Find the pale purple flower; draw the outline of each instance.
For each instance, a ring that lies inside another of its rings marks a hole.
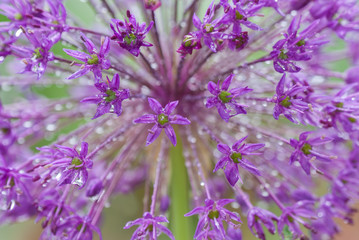
[[[213,171],[215,172],[222,168],[224,170],[227,180],[233,187],[239,179],[243,183],[242,179],[240,178],[238,165],[251,173],[256,175],[260,175],[259,170],[248,161],[244,156],[251,155],[258,155],[262,153],[257,153],[253,152],[265,146],[265,144],[257,143],[259,144],[242,144],[243,142],[248,136],[246,136],[233,144],[231,148],[227,145],[223,144],[218,144],[217,148],[223,155],[217,163]]]
[[[82,33],[81,37],[89,53],[89,54],[79,51],[68,49],[63,49],[67,54],[85,63],[81,64],[75,63],[81,68],[66,79],[73,79],[78,78],[84,75],[90,71],[92,71],[94,74],[96,82],[100,82],[102,79],[102,69],[109,69],[111,64],[107,57],[110,50],[110,39],[107,37],[101,40],[101,46],[99,51],[92,41],[83,34]]]
[[[95,86],[101,93],[93,97],[88,97],[80,101],[86,103],[90,103],[97,104],[97,109],[96,113],[92,119],[95,119],[107,113],[111,112],[111,108],[113,107],[113,112],[119,116],[121,115],[122,111],[122,101],[129,98],[130,94],[129,89],[125,89],[121,90],[119,89],[120,85],[120,78],[118,74],[115,74],[112,80],[110,81],[107,75],[107,83],[104,82],[96,83]]]
[[[125,229],[131,228],[131,227],[135,225],[139,225],[139,226],[134,232],[132,236],[131,240],[141,240],[148,239],[155,240],[162,233],[166,234],[169,238],[173,240],[175,239],[173,235],[169,229],[161,224],[163,222],[168,223],[167,217],[163,216],[152,216],[154,215],[148,212],[145,212],[142,218],[137,219],[133,221],[128,222],[124,228]]]
[[[187,125],[191,123],[188,119],[180,115],[170,115],[174,110],[178,104],[178,101],[169,102],[163,109],[162,105],[158,101],[153,98],[148,98],[149,105],[151,109],[156,113],[154,114],[146,114],[141,117],[134,120],[134,123],[152,123],[156,124],[149,130],[148,138],[147,136],[146,146],[151,144],[160,134],[163,129],[173,145],[176,145],[177,141],[175,132],[171,124]]]
[[[236,98],[241,96],[254,90],[247,87],[238,87],[228,90],[231,83],[234,77],[234,74],[230,74],[224,81],[220,87],[220,81],[218,81],[216,85],[214,82],[209,82],[207,86],[209,92],[215,96],[207,99],[206,106],[208,108],[216,107],[221,118],[227,122],[228,122],[230,118],[239,114],[245,114],[247,113],[245,109],[247,106],[237,103]]]

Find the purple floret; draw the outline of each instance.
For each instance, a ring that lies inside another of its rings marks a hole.
[[[149,131],[148,138],[147,136],[146,146],[151,144],[160,134],[163,128],[166,134],[174,146],[176,145],[177,141],[175,132],[171,124],[187,125],[191,123],[188,119],[180,115],[170,115],[174,110],[178,104],[178,101],[174,101],[169,103],[163,108],[159,102],[153,98],[148,98],[149,105],[151,109],[156,113],[154,114],[146,114],[139,118],[134,120],[134,123],[154,123],[155,125]]]

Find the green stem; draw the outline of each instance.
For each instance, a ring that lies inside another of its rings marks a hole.
[[[171,147],[170,149],[171,169],[172,173],[171,180],[171,188],[170,192],[171,196],[170,219],[170,227],[176,239],[193,239],[193,234],[194,230],[192,231],[193,226],[192,221],[193,223],[193,218],[185,217],[184,216],[189,210],[189,191],[190,193],[188,178],[186,169],[185,164],[185,160],[183,154],[183,148],[181,139],[179,138],[179,134],[176,134],[178,142],[176,147]]]

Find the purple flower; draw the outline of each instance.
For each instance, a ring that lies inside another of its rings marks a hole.
[[[293,118],[292,114],[295,113],[303,114],[308,108],[308,103],[304,102],[301,98],[296,95],[303,92],[308,88],[301,86],[295,85],[291,86],[285,91],[286,81],[286,74],[283,75],[276,88],[276,95],[274,95],[273,99],[275,103],[274,111],[273,116],[277,121],[279,117],[282,113],[289,120],[294,123],[299,123]]]
[[[239,51],[243,49],[248,43],[248,32],[237,32],[233,31],[228,37],[228,47],[232,50]]]
[[[234,88],[228,91],[230,85],[233,79],[234,75],[235,74],[231,74],[225,79],[220,88],[220,81],[217,82],[217,86],[214,82],[209,82],[207,86],[209,92],[216,97],[211,97],[207,99],[206,106],[207,108],[211,108],[216,105],[218,112],[222,119],[228,122],[230,118],[239,114],[247,114],[246,110],[244,109],[245,105],[241,105],[234,99],[254,90],[247,87],[242,88],[240,87]]]
[[[135,16],[130,13],[130,11],[127,11],[127,16],[129,20],[121,21],[116,19],[112,19],[112,23],[110,24],[111,28],[114,33],[111,39],[116,41],[121,47],[129,51],[133,55],[137,57],[140,53],[140,47],[145,46],[143,47],[148,47],[153,46],[151,43],[144,41],[147,33],[149,32],[153,25],[152,21],[146,29],[146,23],[139,24],[136,20]]]
[[[94,72],[96,83],[102,80],[102,69],[110,69],[110,61],[106,59],[110,49],[110,39],[107,37],[101,40],[101,44],[100,51],[98,51],[93,42],[82,33],[81,37],[89,53],[89,54],[74,50],[68,49],[63,49],[67,54],[85,63],[83,64],[74,64],[82,67],[77,71],[68,77],[66,79],[73,79],[78,78],[84,75],[90,71]]]
[[[275,70],[280,73],[289,72],[298,72],[302,69],[294,64],[295,61],[306,61],[310,60],[312,56],[311,53],[313,50],[326,43],[327,42],[318,38],[313,40],[313,37],[316,33],[316,29],[318,25],[318,21],[314,22],[311,24],[297,35],[300,25],[301,17],[294,17],[287,31],[284,35],[285,39],[280,40],[273,46],[273,50],[270,54],[271,58],[272,57]]]
[[[92,119],[95,119],[107,113],[111,112],[111,108],[113,107],[113,112],[119,116],[121,115],[122,111],[122,101],[130,97],[130,93],[129,89],[119,90],[120,82],[120,78],[118,74],[115,74],[111,82],[107,76],[107,83],[101,82],[94,85],[101,93],[96,96],[92,97],[88,97],[80,101],[86,103],[92,103],[97,104],[97,111]]]
[[[151,9],[149,10],[154,11],[161,6],[161,0],[144,0],[144,5],[146,9]]]
[[[58,181],[58,185],[61,186],[67,184],[73,184],[78,185],[80,189],[84,187],[87,181],[88,177],[88,173],[87,169],[91,169],[93,164],[91,160],[87,158],[88,148],[88,144],[82,141],[80,154],[76,150],[76,149],[60,145],[55,145],[56,149],[45,147],[39,148],[40,152],[35,158],[43,161],[36,167],[43,166],[46,170],[42,177],[46,181],[53,176]]]
[[[125,229],[131,228],[131,227],[135,225],[139,225],[139,226],[134,232],[132,236],[131,240],[143,240],[148,236],[150,240],[151,239],[157,239],[157,238],[162,232],[167,235],[170,239],[174,240],[174,237],[169,229],[159,223],[164,222],[168,223],[168,221],[165,216],[160,216],[154,217],[151,213],[147,212],[145,212],[142,218],[137,219],[133,221],[128,222],[124,228]]]
[[[233,144],[231,149],[228,145],[222,144],[217,144],[217,148],[223,155],[217,163],[213,171],[214,172],[218,171],[221,167],[224,170],[227,180],[233,187],[239,179],[242,183],[242,179],[240,177],[239,172],[238,165],[255,175],[260,175],[260,173],[256,167],[251,164],[248,160],[243,157],[249,155],[259,155],[262,153],[252,153],[255,151],[265,146],[265,144],[241,144],[248,136],[246,136]]]
[[[356,90],[358,84],[350,84],[343,88],[336,94],[332,97],[323,97],[324,100],[329,100],[329,102],[324,108],[324,112],[328,114],[330,120],[330,125],[339,130],[343,130],[350,133],[351,132],[357,131],[358,127],[359,115],[358,99],[357,97],[359,94]]]
[[[310,169],[312,165],[311,160],[316,159],[324,161],[330,161],[330,160],[335,157],[325,155],[314,150],[313,147],[328,143],[332,141],[332,139],[324,136],[312,138],[313,139],[307,139],[309,134],[312,132],[302,132],[299,137],[299,141],[295,139],[290,139],[290,145],[296,150],[291,154],[290,159],[290,164],[291,164],[296,161],[298,161],[302,167],[305,172],[309,175],[310,173]]]
[[[259,238],[263,240],[266,240],[265,236],[261,223],[266,227],[271,234],[274,234],[276,230],[275,224],[272,222],[276,222],[279,220],[277,216],[275,216],[272,212],[262,209],[256,207],[252,207],[248,212],[247,216],[248,226],[253,234]],[[253,230],[253,229],[255,229],[256,235]]]
[[[25,47],[21,47],[14,45],[11,46],[12,51],[19,57],[23,58],[22,62],[25,64],[25,69],[20,73],[32,72],[37,74],[37,79],[40,79],[44,73],[46,69],[48,62],[54,60],[54,55],[50,50],[54,44],[59,40],[52,35],[48,35],[42,34],[40,35],[28,30],[22,29],[24,34],[32,45],[32,48]]]
[[[0,13],[4,15],[9,18],[11,22],[9,26],[3,29],[2,29],[0,24],[0,31],[6,31],[17,28],[17,29],[21,26],[26,26],[28,21],[31,17],[33,14],[33,8],[31,2],[26,0],[11,0],[12,5],[6,4],[0,4]]]
[[[314,207],[315,201],[310,201],[304,200],[298,202],[292,206],[284,208],[283,212],[279,219],[278,224],[278,231],[283,237],[283,230],[285,225],[288,225],[290,231],[293,235],[292,234],[293,239],[296,239],[302,236],[303,234],[301,229],[299,223],[302,223],[304,226],[309,227],[307,223],[299,217],[308,218],[316,218],[316,211],[314,211]]]
[[[0,209],[4,211],[9,211],[13,210],[16,205],[21,205],[25,199],[32,199],[30,192],[27,185],[28,185],[26,181],[30,180],[32,176],[24,173],[21,173],[15,169],[11,169],[0,166],[0,190],[1,194],[0,199]]]
[[[166,134],[174,146],[176,145],[177,141],[175,132],[171,124],[187,125],[191,123],[188,119],[180,115],[170,115],[176,107],[178,103],[178,101],[169,102],[163,109],[162,105],[158,101],[153,98],[148,98],[149,105],[151,109],[156,113],[154,114],[146,114],[139,118],[134,120],[134,123],[152,123],[156,124],[150,130],[147,138],[146,145],[147,146],[153,142],[160,134],[163,128]]]
[[[235,5],[233,8],[229,3],[228,5],[228,1],[222,1],[222,5],[224,6],[225,10],[225,15],[223,19],[222,20],[223,23],[229,23],[233,24],[233,32],[238,33],[242,31],[242,29],[241,25],[243,25],[250,29],[257,31],[263,30],[262,29],[262,28],[248,20],[248,18],[255,16],[255,13],[261,9],[264,5],[263,4],[253,5],[248,5],[251,7],[248,7],[244,8],[244,4],[234,1]]]
[[[93,238],[93,232],[96,232],[101,240],[102,240],[102,236],[99,228],[98,227],[91,224],[91,219],[87,217],[81,217],[77,215],[72,215],[63,219],[60,224],[58,224],[56,231],[56,237],[65,240],[92,240]]]
[[[209,199],[205,199],[205,206],[196,207],[191,211],[184,216],[191,216],[195,214],[199,214],[199,220],[194,236],[195,239],[207,239],[211,236],[216,236],[215,240],[216,239],[224,239],[226,235],[227,235],[223,225],[224,220],[228,225],[233,227],[238,228],[241,221],[239,215],[228,210],[223,207],[225,205],[234,201],[235,200],[229,199],[223,199],[216,201]]]
[[[185,57],[188,53],[189,54],[191,55],[194,49],[202,49],[201,40],[200,34],[199,34],[195,32],[190,32],[189,34],[185,35],[180,47],[177,51],[177,52],[181,54],[181,57]]]
[[[221,29],[219,29],[222,23],[221,23],[220,19],[212,20],[214,16],[215,10],[214,1],[212,1],[206,12],[202,23],[195,13],[193,16],[193,22],[194,26],[199,30],[196,32],[198,37],[203,38],[204,44],[208,46],[213,52],[217,52],[218,44],[218,40],[222,40],[223,36],[223,33],[221,33]]]

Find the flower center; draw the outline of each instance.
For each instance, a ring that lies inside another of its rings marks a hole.
[[[348,117],[348,120],[352,123],[356,123],[356,119],[352,117]]]
[[[219,216],[219,211],[215,210],[214,211],[210,211],[208,214],[208,217],[211,219],[218,218]]]
[[[212,24],[205,24],[203,28],[203,29],[206,33],[210,33],[214,31],[214,26],[213,28]]]
[[[10,133],[10,128],[2,128],[0,129],[2,133],[6,135]]]
[[[148,225],[145,231],[153,232],[153,224],[149,224],[151,225]]]
[[[302,152],[306,155],[307,155],[311,154],[310,150],[312,150],[312,146],[310,144],[306,143],[305,143],[301,150],[302,150]]]
[[[343,108],[344,104],[345,103],[340,102],[334,105],[338,108]]]
[[[198,44],[196,43],[198,42],[192,41],[192,36],[190,35],[186,35],[183,41],[185,47],[192,47],[190,46],[194,47]]]
[[[105,97],[105,101],[108,102],[110,102],[116,99],[116,92],[109,89],[106,91],[107,97]]]
[[[247,40],[248,39],[243,36],[239,36],[233,39],[233,41],[234,41],[236,45],[236,49],[240,48],[244,45],[246,44]]]
[[[71,165],[80,166],[83,162],[81,159],[77,158],[73,158],[71,162]]]
[[[99,63],[99,60],[97,54],[93,54],[92,53],[91,58],[90,57],[87,61],[87,63],[91,65],[95,65]]]
[[[280,58],[278,59],[287,60],[288,58],[287,52],[286,54],[283,49],[282,49],[278,57]]]
[[[220,100],[224,103],[228,103],[232,98],[233,97],[228,97],[232,94],[226,91],[221,91],[221,92],[218,97],[219,97]]]
[[[137,37],[132,33],[128,34],[128,35],[124,37],[124,41],[125,41],[127,45],[135,44],[135,43],[137,39]]]
[[[237,20],[245,20],[246,22],[247,18],[245,18],[241,13],[240,15],[239,11],[236,11],[236,12],[235,16]]]
[[[239,152],[233,152],[230,157],[233,161],[235,163],[239,163],[240,161],[241,159],[242,161],[242,154]]]
[[[281,105],[284,107],[289,108],[291,106],[290,97],[288,96],[280,102],[280,106]]]
[[[33,55],[35,58],[36,59],[40,59],[44,56],[40,53],[44,51],[40,48],[36,48],[34,51]]]
[[[162,113],[158,115],[158,123],[162,126],[169,122],[168,116]]]
[[[304,39],[302,39],[295,44],[300,47],[301,46],[305,45],[306,43]]]
[[[14,19],[17,20],[22,20],[23,18],[22,14],[20,13],[18,13],[14,15]]]

